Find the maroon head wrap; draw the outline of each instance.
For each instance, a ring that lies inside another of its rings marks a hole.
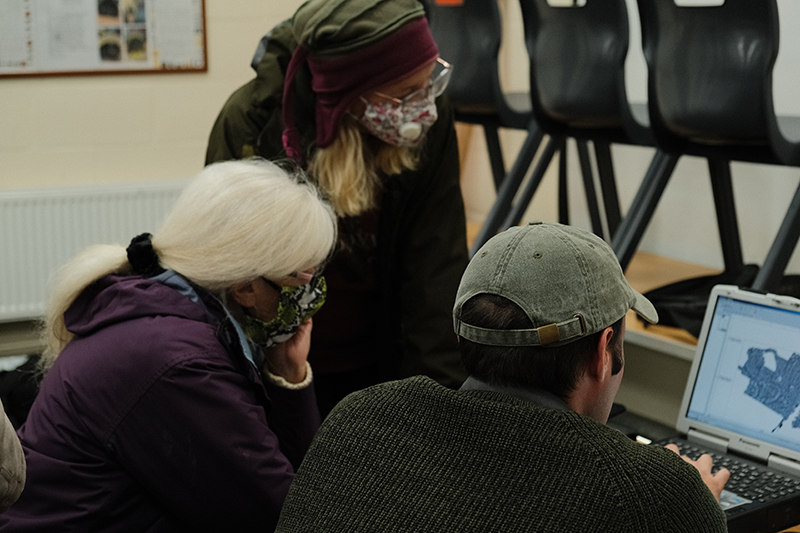
[[[288,66],[284,88],[282,112],[285,126],[283,142],[288,156],[298,161],[302,159],[299,133],[294,123],[293,92],[295,75],[302,64],[307,63],[312,74],[312,88],[316,96],[316,143],[319,148],[327,147],[335,140],[342,117],[360,96],[380,87],[408,77],[428,65],[438,57],[438,49],[431,33],[426,19],[422,16],[380,41],[346,55],[326,60],[316,60],[302,44],[295,51]]]

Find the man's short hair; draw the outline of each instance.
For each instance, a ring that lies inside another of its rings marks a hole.
[[[524,388],[532,387],[547,390],[565,401],[575,388],[580,377],[586,369],[603,330],[564,345],[553,347],[529,346],[495,346],[477,343],[462,338],[459,344],[462,362],[469,374],[482,381],[497,386]],[[462,309],[462,320],[479,327],[500,330],[526,329],[533,325],[522,309],[513,302],[504,297],[490,294],[482,294],[473,297],[465,303]],[[613,356],[612,374],[616,375],[621,370],[624,363],[622,344],[622,317],[611,325],[613,334],[609,348]]]

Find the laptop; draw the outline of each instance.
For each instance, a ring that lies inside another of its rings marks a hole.
[[[702,452],[711,453],[715,464],[731,469],[732,475],[719,502],[727,516],[729,532],[773,532],[800,524],[800,300],[791,297],[762,293],[727,285],[717,285],[711,292],[677,423],[680,439],[674,439],[683,453],[695,458]]]

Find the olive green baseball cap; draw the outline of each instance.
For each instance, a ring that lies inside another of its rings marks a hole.
[[[459,336],[476,343],[497,346],[560,346],[599,331],[615,323],[631,309],[648,322],[656,323],[659,317],[652,303],[630,286],[611,247],[597,235],[572,226],[535,222],[525,226],[513,227],[495,236],[479,249],[466,268],[457,293],[454,309],[454,329]],[[478,327],[462,322],[460,318],[464,303],[479,294],[492,294],[507,298],[522,308],[533,324],[533,329],[497,330]]]

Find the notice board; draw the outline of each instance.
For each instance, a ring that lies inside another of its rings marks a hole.
[[[0,0],[0,77],[176,72],[207,72],[204,0]]]

